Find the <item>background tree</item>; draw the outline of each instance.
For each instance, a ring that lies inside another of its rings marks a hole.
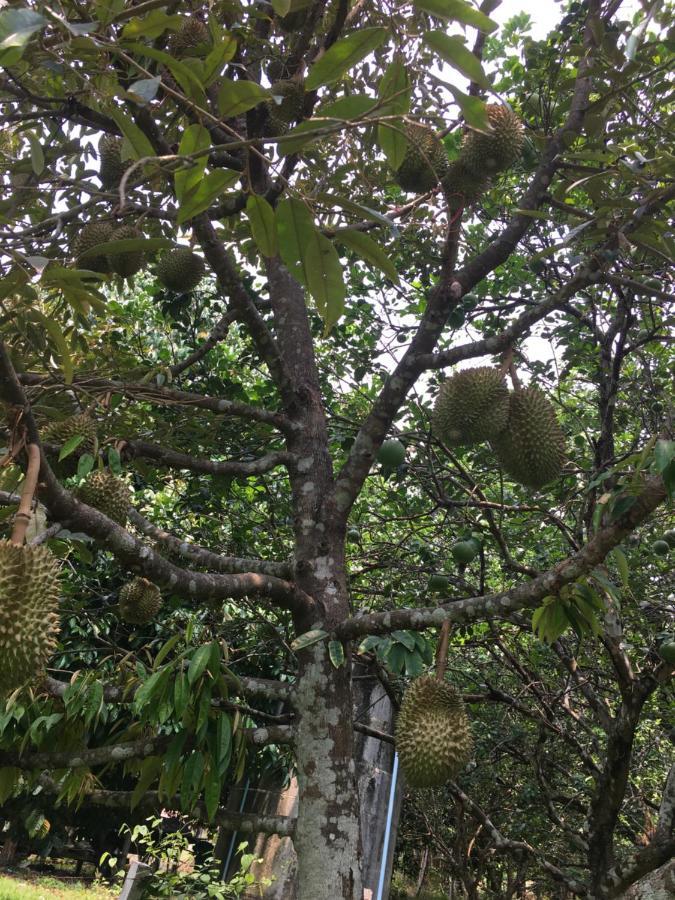
[[[434,855],[469,892],[518,892],[527,878],[583,896],[613,896],[673,855],[673,775],[666,772],[666,690],[672,671],[672,602],[663,586],[669,548],[663,504],[674,483],[668,340],[672,239],[667,223],[674,193],[670,173],[668,12],[654,5],[629,22],[615,1],[570,4],[550,40],[533,42],[522,16],[497,33],[489,2],[479,10],[463,2],[386,6],[369,3],[175,4],[29,4],[0,11],[0,97],[7,129],[3,137],[1,394],[9,417],[4,499],[10,514],[30,444],[41,448],[36,527],[27,536],[64,558],[61,641],[44,680],[11,693],[2,721],[1,796],[30,815],[37,790],[66,801],[143,810],[168,805],[238,829],[292,835],[298,859],[298,898],[362,897],[358,794],[355,787],[352,663],[358,653],[386,679],[418,676],[431,664],[438,628],[450,641],[448,672],[471,704],[476,746],[474,768],[448,787],[442,807],[423,804]],[[470,360],[514,372],[513,385],[534,383],[550,397],[567,438],[565,468],[540,491],[523,487],[502,471],[488,443],[452,448],[431,434],[430,417],[442,372]],[[297,818],[239,816],[221,807],[221,793],[249,767],[290,764],[300,784]],[[498,114],[511,123],[504,101],[525,120],[525,146],[491,171]],[[3,634],[12,641],[22,618],[5,615]],[[470,170],[470,146],[486,167]]]

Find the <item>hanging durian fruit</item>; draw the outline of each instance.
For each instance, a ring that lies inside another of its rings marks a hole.
[[[479,367],[458,371],[441,385],[432,416],[432,428],[436,437],[449,446],[471,445],[494,437],[506,427],[509,411],[509,393],[504,378],[497,368],[490,367]]]
[[[479,178],[483,178],[511,167],[521,155],[524,144],[523,126],[519,117],[507,107],[496,104],[487,104],[486,109],[487,117],[493,131],[487,133],[470,129],[465,132],[459,159],[464,168]]]
[[[0,696],[8,694],[27,681],[34,681],[44,675],[44,669],[57,644],[56,638],[59,628],[58,605],[60,590],[58,561],[45,546],[20,546],[9,541],[0,541]]]
[[[282,98],[279,103],[276,99],[269,100],[266,105],[269,122],[268,132],[270,136],[278,136],[284,134],[288,129],[290,124],[295,122],[301,116],[304,104],[304,89],[302,83],[294,80],[278,81],[270,86],[270,92],[277,98]]]
[[[475,174],[463,165],[460,158],[450,164],[447,172],[442,181],[443,190],[450,209],[456,209],[469,206],[476,202],[480,197],[490,186],[490,180],[487,173]]]
[[[77,497],[84,503],[97,509],[114,521],[123,526],[126,524],[129,507],[131,503],[131,491],[127,484],[108,470],[98,470],[89,474],[86,480],[77,490]]]
[[[557,420],[554,407],[542,392],[535,388],[527,388],[514,391],[510,396],[508,421],[505,429],[489,441],[505,472],[522,485],[536,489],[540,488],[559,476],[566,458],[564,435]]]
[[[186,247],[180,247],[169,252],[161,257],[157,265],[157,277],[164,287],[175,292],[188,292],[194,289],[199,283],[205,272],[205,265],[203,259]]]
[[[418,788],[441,786],[462,771],[469,759],[472,751],[472,741],[469,723],[461,696],[452,685],[428,675],[414,680],[404,695],[396,726],[395,742],[401,766],[409,785]]]
[[[111,223],[94,221],[88,223],[79,231],[74,244],[74,254],[78,267],[105,274],[110,272],[108,257],[104,254],[88,253],[96,247],[111,240],[113,229]]]
[[[151,621],[156,615],[160,608],[162,603],[160,590],[153,582],[141,577],[136,577],[122,587],[119,593],[119,605],[120,617],[125,621],[131,624],[145,624]]]
[[[178,59],[186,57],[199,57],[206,56],[211,48],[212,41],[209,29],[204,23],[197,19],[191,18],[185,18],[179,30],[171,35],[168,44],[168,48],[171,55]]]
[[[449,164],[444,145],[431,128],[417,123],[405,122],[404,129],[407,141],[407,148],[401,165],[395,173],[395,180],[404,191],[412,193],[424,193],[434,188],[446,175]]]
[[[107,134],[102,136],[99,142],[100,169],[99,176],[103,189],[109,191],[116,190],[119,186],[127,166],[122,160],[122,138]]]
[[[86,413],[71,416],[63,420],[49,423],[42,428],[42,438],[45,443],[56,445],[60,448],[73,437],[82,435],[83,439],[79,444],[77,448],[78,453],[93,453],[97,436],[97,427],[95,421]]]
[[[131,277],[141,270],[145,261],[143,251],[139,249],[120,252],[111,252],[107,254],[110,269],[115,273],[123,277]],[[143,233],[133,225],[123,225],[113,231],[110,240],[144,239]]]

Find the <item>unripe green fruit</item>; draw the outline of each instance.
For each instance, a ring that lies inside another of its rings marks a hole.
[[[665,540],[660,539],[655,541],[651,546],[652,551],[655,555],[663,557],[668,555],[670,551],[670,547],[669,543]]]
[[[377,460],[383,467],[394,469],[401,465],[405,459],[405,447],[401,442],[395,439],[390,439],[383,443],[377,455]]]
[[[670,641],[662,643],[658,649],[658,653],[662,660],[671,665],[675,664],[675,640],[670,640]]]
[[[675,547],[675,530],[668,530],[663,535],[662,539],[668,543],[671,548]]]
[[[453,557],[458,564],[467,564],[473,561],[479,551],[474,540],[469,540],[456,543],[452,546],[451,551]]]
[[[432,574],[429,579],[428,584],[428,590],[432,592],[437,592],[441,593],[446,591],[449,585],[449,579],[447,576],[439,574]]]
[[[347,537],[349,541],[355,542],[360,540],[360,532],[358,528],[353,527],[348,529],[347,533]]]

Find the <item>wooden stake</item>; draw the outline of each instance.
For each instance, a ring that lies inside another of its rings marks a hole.
[[[436,659],[436,674],[435,676],[437,681],[443,681],[445,673],[449,643],[450,627],[450,621],[446,620],[442,623],[439,643],[437,648]]]
[[[27,528],[32,516],[32,506],[40,468],[40,451],[37,444],[27,444],[28,464],[24,481],[18,510],[14,518],[14,523],[11,538],[11,542],[16,545],[23,546]]]

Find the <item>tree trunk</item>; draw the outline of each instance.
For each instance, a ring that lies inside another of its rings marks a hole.
[[[326,641],[321,641],[302,652],[295,699],[297,716],[296,739],[296,759],[300,798],[294,843],[298,857],[298,900],[362,900],[360,824],[352,736],[352,701],[347,663],[336,669],[330,661]]]

